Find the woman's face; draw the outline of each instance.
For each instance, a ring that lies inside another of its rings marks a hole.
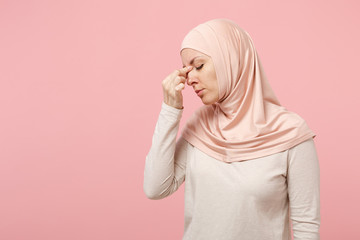
[[[184,48],[181,52],[183,67],[188,66],[193,66],[193,69],[188,73],[187,78],[187,84],[193,87],[194,91],[202,90],[197,95],[201,98],[202,102],[206,105],[213,104],[219,100],[219,91],[218,86],[215,69],[211,57],[196,50],[188,48]]]

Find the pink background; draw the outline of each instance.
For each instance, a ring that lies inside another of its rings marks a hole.
[[[360,22],[358,1],[238,1],[210,1],[206,0],[188,1],[144,1],[132,0],[124,6],[123,1],[34,1],[9,1],[0,1],[0,239],[5,240],[152,239],[181,239],[183,233],[184,185],[170,197],[157,201],[147,199],[143,191],[143,177],[145,158],[151,145],[151,140],[162,102],[161,81],[175,69],[182,66],[179,51],[182,39],[190,29],[207,20],[225,17],[233,20],[251,34],[269,80],[282,105],[302,116],[317,135],[315,139],[321,168],[321,238],[325,240],[360,239],[358,216],[360,212],[359,173],[360,162],[359,143],[359,90]],[[195,109],[203,104],[190,88],[184,88],[184,112],[180,127]]]

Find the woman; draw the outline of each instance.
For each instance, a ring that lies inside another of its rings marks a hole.
[[[290,219],[292,223],[294,239],[319,239],[320,215],[320,183],[319,164],[314,141],[315,134],[301,117],[282,106],[271,89],[253,43],[248,33],[230,19],[213,19],[197,26],[186,35],[182,43],[180,54],[184,66],[170,74],[162,83],[164,99],[153,137],[151,148],[146,158],[144,177],[144,191],[149,199],[162,199],[174,193],[185,180],[185,220],[183,240],[286,240],[291,240]],[[187,121],[177,143],[176,138],[183,109],[183,100],[181,92],[185,87],[185,83],[191,86],[204,103]]]

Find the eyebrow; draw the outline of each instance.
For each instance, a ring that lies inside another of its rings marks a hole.
[[[201,56],[197,56],[195,57],[190,61],[190,65],[192,65],[195,59],[199,57],[203,57]],[[185,65],[182,66],[185,67]]]

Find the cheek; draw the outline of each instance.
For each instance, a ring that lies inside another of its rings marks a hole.
[[[212,85],[214,89],[217,89],[218,88],[218,84],[217,80],[216,75],[214,72],[212,75],[211,73],[211,77],[210,75],[211,79]]]

